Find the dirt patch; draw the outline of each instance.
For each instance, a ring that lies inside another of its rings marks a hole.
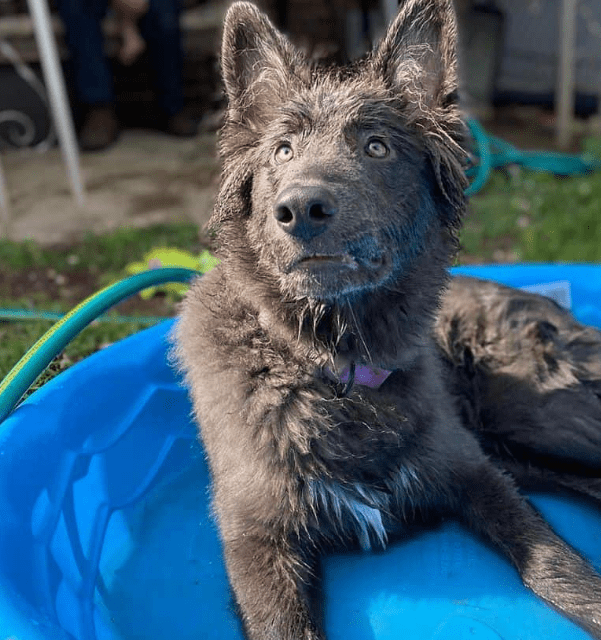
[[[42,301],[46,302],[44,308],[48,306],[49,301],[57,301],[61,307],[72,308],[102,288],[101,280],[98,275],[86,270],[75,270],[58,274],[53,268],[28,267],[7,273],[0,273],[0,298],[17,301],[13,306],[21,308],[39,308]],[[159,293],[148,300],[136,294],[118,305],[119,312],[124,314],[170,316],[175,310],[175,300]]]

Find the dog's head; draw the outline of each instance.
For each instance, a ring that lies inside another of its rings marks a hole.
[[[455,98],[457,90],[455,18],[450,0],[406,0],[379,46],[364,60],[343,69],[320,69],[311,65],[252,3],[235,3],[225,19],[221,64],[229,104],[220,144],[225,169],[213,221],[226,263],[238,260],[261,281],[271,283],[286,299],[332,301],[392,286],[411,271],[428,248],[436,244],[446,264],[455,247],[455,234],[464,205],[462,126]]]

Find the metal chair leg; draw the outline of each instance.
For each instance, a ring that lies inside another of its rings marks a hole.
[[[79,153],[65,85],[55,40],[52,32],[50,16],[47,0],[27,0],[29,9],[32,19],[37,45],[40,51],[40,57],[55,126],[73,195],[80,206],[84,203],[85,198],[84,189],[79,160]]]

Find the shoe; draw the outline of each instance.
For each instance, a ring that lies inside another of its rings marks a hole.
[[[167,118],[165,130],[168,134],[179,137],[192,137],[196,135],[198,131],[198,123],[183,111],[181,111]]]
[[[80,148],[85,151],[96,151],[104,149],[108,147],[116,141],[119,135],[119,124],[113,106],[94,106],[89,109],[79,135],[79,140]]]

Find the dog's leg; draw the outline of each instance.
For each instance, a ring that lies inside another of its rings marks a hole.
[[[260,535],[243,532],[238,538],[224,541],[224,550],[230,581],[244,621],[245,630],[249,640],[324,640],[311,607],[310,587],[314,577],[312,562],[303,557],[286,538],[277,539],[272,535]]]
[[[511,458],[500,457],[495,459],[495,463],[510,472],[521,489],[528,491],[540,491],[579,496],[584,498],[601,508],[601,477],[596,476],[578,475],[560,470],[556,470],[521,462]]]
[[[466,473],[465,468],[461,471],[463,491],[460,497],[460,514],[467,525],[487,538],[505,554],[516,566],[525,585],[544,600],[597,638],[601,638],[601,578],[583,558],[557,535],[535,510],[517,491],[511,480],[490,464],[481,464],[470,473]]]

